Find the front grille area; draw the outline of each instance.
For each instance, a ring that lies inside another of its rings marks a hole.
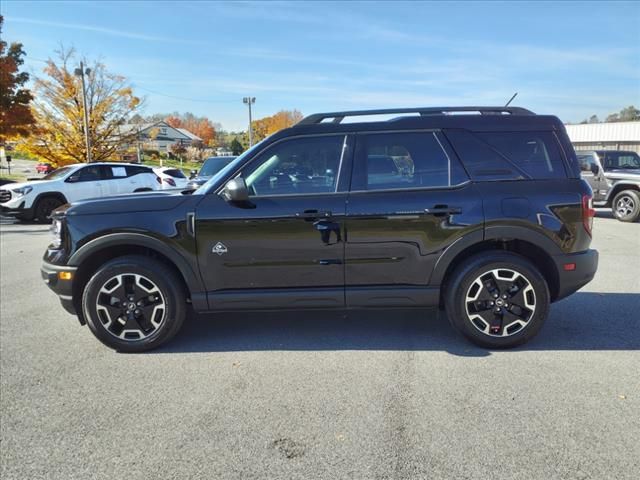
[[[4,203],[9,201],[10,199],[11,201],[11,192],[8,190],[0,189],[0,203]]]

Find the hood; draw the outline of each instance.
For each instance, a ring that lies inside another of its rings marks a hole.
[[[119,195],[108,197],[82,200],[74,203],[64,209],[59,209],[58,211],[67,215],[88,215],[139,212],[161,211],[170,210],[188,200],[189,196],[187,196],[175,191],[164,191],[143,192],[132,194]]]
[[[631,180],[640,181],[640,169],[614,169],[605,171],[605,177],[612,180]]]
[[[27,186],[33,187],[37,187],[40,185],[45,185],[54,182],[54,180],[35,180],[31,181],[16,183],[9,183],[1,186],[5,189],[13,190],[17,188],[21,188]]]

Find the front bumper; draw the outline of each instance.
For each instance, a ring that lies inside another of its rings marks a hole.
[[[77,269],[76,267],[54,265],[44,261],[41,267],[41,275],[45,283],[51,290],[59,296],[63,308],[73,315],[77,315],[73,300],[73,282]],[[59,274],[63,272],[71,274],[71,278],[67,280],[61,278]]]
[[[555,300],[559,300],[572,294],[591,281],[594,277],[597,270],[599,256],[598,251],[591,249],[584,252],[553,256],[557,267],[559,284],[558,294]],[[575,264],[574,270],[565,270],[565,266]]]
[[[18,202],[10,201],[3,205],[0,205],[0,212],[4,214],[14,215],[21,214],[19,215],[31,216],[33,213],[33,209],[29,208],[25,208],[25,201]]]

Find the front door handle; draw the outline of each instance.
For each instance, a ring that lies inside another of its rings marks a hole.
[[[295,214],[296,218],[300,218],[310,220],[315,220],[321,218],[329,218],[333,215],[331,211],[320,211],[313,209],[305,210],[303,212],[299,212]]]
[[[446,205],[437,205],[431,208],[426,208],[424,211],[425,214],[439,216],[446,215],[461,214],[462,212],[461,208],[457,207],[450,207]]]

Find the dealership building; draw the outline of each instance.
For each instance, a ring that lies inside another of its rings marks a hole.
[[[572,125],[566,125],[566,129],[569,137],[576,150],[621,150],[634,151],[640,154],[640,121],[633,122],[622,122],[600,123]]]

